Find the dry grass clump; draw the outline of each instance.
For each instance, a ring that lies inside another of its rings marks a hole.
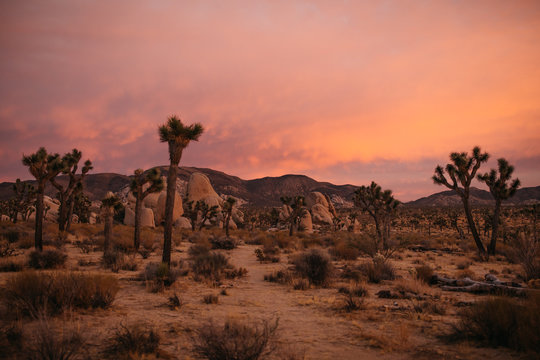
[[[356,260],[360,253],[358,249],[352,246],[352,244],[344,241],[337,241],[334,246],[329,249],[330,254],[337,260]]]
[[[330,282],[333,271],[333,266],[328,255],[320,249],[310,249],[296,256],[293,260],[296,272],[302,277],[308,279],[311,284],[318,286],[326,286]]]
[[[211,236],[210,238],[210,242],[212,245],[212,249],[217,249],[230,250],[235,249],[238,245],[238,241],[237,239],[233,237],[221,236]]]
[[[83,358],[85,346],[85,340],[80,332],[75,326],[64,327],[60,329],[53,327],[46,318],[40,318],[36,329],[32,332],[32,336],[26,341],[23,352],[26,359],[37,360],[66,360]]]
[[[357,310],[365,308],[365,299],[368,295],[368,291],[364,284],[355,283],[357,284],[347,286],[343,286],[338,289],[338,291],[343,297],[343,302],[342,309],[347,312],[351,312]]]
[[[434,280],[434,271],[430,266],[426,265],[422,265],[415,268],[415,276],[418,280],[422,281],[427,284],[432,284]]]
[[[290,271],[285,269],[286,270],[278,270],[273,272],[269,274],[265,274],[264,276],[264,280],[270,282],[274,282],[282,284],[291,284],[293,280],[293,276],[291,272]]]
[[[208,294],[203,297],[203,303],[206,304],[218,304],[219,302],[219,296],[217,295],[212,294]]]
[[[24,261],[21,259],[11,259],[13,258],[4,259],[0,258],[0,272],[18,272],[23,270],[24,266]]]
[[[171,286],[178,278],[181,274],[181,269],[173,267],[169,267],[167,263],[149,262],[141,275],[141,276],[145,282],[148,290],[155,293],[164,291],[164,289]]]
[[[68,256],[61,251],[53,249],[47,249],[42,252],[35,250],[30,253],[29,258],[29,267],[36,269],[52,269],[59,268],[64,266]]]
[[[281,260],[280,259],[279,255],[276,255],[274,250],[273,249],[269,252],[264,248],[262,249],[258,248],[254,250],[254,252],[257,258],[261,263],[266,262],[277,263]]]
[[[370,261],[362,263],[359,267],[359,269],[367,278],[368,282],[373,283],[379,283],[384,280],[394,280],[396,276],[394,267],[390,261],[381,256],[376,256]]]
[[[195,280],[200,280],[202,279],[217,282],[221,281],[224,277],[231,278],[241,277],[247,274],[247,270],[243,268],[236,268],[230,263],[228,258],[220,252],[210,251],[210,252],[199,255],[192,259],[191,264],[191,271],[193,272]]]
[[[261,324],[256,324],[248,322],[228,319],[223,325],[217,325],[212,321],[203,325],[197,330],[193,339],[193,345],[194,351],[203,357],[212,360],[255,360],[267,355],[275,350],[275,346],[273,345],[278,324],[278,320],[273,321],[263,320]]]
[[[152,326],[146,323],[138,322],[139,323],[126,324],[120,324],[114,331],[107,344],[104,354],[115,359],[134,359],[145,358],[143,355],[158,354],[161,338],[157,330]]]
[[[520,351],[531,351],[540,352],[540,309],[540,296],[536,295],[528,299],[520,301],[514,299],[501,297],[478,301],[460,314],[461,320],[450,336],[451,340],[469,339],[479,341],[493,347],[503,346]]]
[[[524,280],[527,281],[535,279],[540,279],[540,241],[535,241],[533,237],[522,234],[520,236],[516,236],[512,241],[512,246],[507,255],[511,261],[521,265],[524,272]]]
[[[37,317],[41,314],[59,314],[67,309],[76,308],[107,308],[112,304],[119,289],[117,280],[112,276],[74,272],[61,272],[41,273],[33,271],[23,271],[9,278],[2,292],[1,301],[14,312],[28,316]]]

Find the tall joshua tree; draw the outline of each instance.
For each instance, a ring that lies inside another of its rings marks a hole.
[[[121,208],[121,203],[119,198],[111,192],[108,192],[105,197],[102,201],[101,209],[104,222],[104,256],[109,254],[111,250],[111,244],[112,232],[114,221],[114,216],[115,212]]]
[[[520,185],[520,180],[516,178],[509,184],[514,168],[506,159],[500,158],[498,161],[498,172],[494,168],[488,173],[481,174],[477,177],[480,182],[485,182],[495,200],[495,205],[494,214],[492,218],[492,232],[491,240],[488,246],[488,254],[493,255],[495,254],[501,205],[502,201],[507,199],[513,196]]]
[[[444,169],[439,165],[435,168],[435,173],[432,178],[435,184],[443,185],[450,189],[455,191],[461,198],[468,224],[481,257],[485,258],[487,254],[484,246],[481,241],[473,218],[471,208],[469,203],[470,189],[471,183],[480,167],[482,163],[487,162],[489,155],[488,153],[482,153],[480,147],[477,146],[472,149],[472,157],[465,152],[454,152],[450,154],[450,159],[452,163],[447,164]],[[450,178],[449,182],[445,175],[445,170]]]
[[[42,238],[44,205],[44,195],[46,184],[61,172],[63,168],[62,162],[59,154],[50,154],[42,147],[35,153],[27,156],[23,155],[22,161],[23,165],[28,166],[30,173],[37,179],[36,200],[35,243],[35,248],[41,252],[43,249],[43,242]]]
[[[173,215],[178,167],[184,149],[188,146],[191,141],[198,141],[204,130],[203,126],[199,122],[188,126],[184,125],[180,119],[175,116],[171,116],[165,124],[161,125],[158,129],[160,141],[168,143],[169,157],[170,163],[167,180],[167,190],[165,212],[164,240],[162,261],[170,266],[171,247],[172,235]]]
[[[228,197],[226,201],[224,202],[223,207],[223,214],[225,215],[225,219],[224,226],[226,234],[226,237],[229,237],[229,226],[230,220],[232,216],[232,213],[235,202],[236,204],[236,199],[232,197]]]
[[[58,191],[58,195],[60,202],[58,222],[60,232],[64,232],[68,223],[68,219],[71,217],[72,209],[74,201],[73,200],[78,187],[80,187],[85,176],[91,169],[93,169],[91,160],[86,160],[79,176],[75,175],[77,170],[79,162],[82,156],[82,152],[74,148],[71,153],[67,153],[62,158],[62,162],[63,166],[62,173],[69,176],[68,184],[65,187],[57,182],[54,178],[50,180],[52,184]]]
[[[366,212],[372,217],[375,223],[377,238],[377,249],[382,244],[384,250],[389,248],[388,242],[390,234],[390,226],[392,217],[400,202],[393,197],[391,190],[385,190],[383,191],[381,187],[372,181],[369,186],[362,186],[355,191],[355,204],[361,211]]]
[[[140,234],[142,210],[142,205],[144,200],[149,194],[159,192],[163,189],[164,185],[159,168],[153,168],[145,173],[141,168],[134,171],[134,176],[130,184],[130,188],[136,199],[135,210],[134,247],[136,251],[139,249],[140,243]],[[149,186],[144,190],[146,183]]]

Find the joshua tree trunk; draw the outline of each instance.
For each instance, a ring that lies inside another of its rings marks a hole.
[[[228,239],[229,235],[229,228],[230,216],[231,218],[230,214],[227,214],[226,218],[225,219],[225,228],[226,236]]]
[[[143,197],[138,194],[137,195],[135,207],[135,219],[134,240],[134,245],[135,251],[138,251],[140,246],[140,230],[142,214],[142,198]]]
[[[43,249],[42,231],[43,227],[44,199],[44,194],[45,184],[39,183],[37,190],[36,206],[35,225],[35,248],[41,252]]]
[[[164,241],[162,263],[167,263],[170,267],[171,257],[172,229],[173,223],[173,215],[175,198],[176,186],[177,173],[178,169],[178,164],[171,162],[167,179],[167,190],[166,199],[165,214],[164,237]]]
[[[110,208],[106,208],[104,212],[105,216],[104,223],[104,255],[110,253],[111,247],[111,240],[113,224],[113,210]]]
[[[473,236],[475,242],[478,249],[479,255],[483,258],[485,258],[487,254],[484,246],[477,231],[473,217],[471,211],[467,197],[462,197],[462,202],[463,200],[465,214],[468,222],[469,228]]]
[[[501,200],[497,199],[496,202],[493,219],[492,228],[492,234],[491,241],[488,247],[488,254],[493,255],[495,254],[496,248],[496,243],[498,235],[499,220],[500,216]]]
[[[68,215],[67,215],[65,231],[69,231],[71,223],[72,223],[72,218],[74,209],[74,205],[75,201],[74,197],[73,197],[70,202],[69,205]],[[80,223],[80,218],[79,221]]]

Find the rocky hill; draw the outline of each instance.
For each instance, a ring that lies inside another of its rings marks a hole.
[[[231,195],[247,201],[249,205],[259,207],[281,205],[280,196],[306,195],[310,192],[317,191],[329,195],[336,207],[351,207],[355,185],[336,185],[326,182],[320,182],[303,175],[286,175],[278,177],[266,177],[258,179],[246,180],[218,171],[206,168],[180,167],[178,177],[180,183],[187,182],[192,172],[201,172],[208,176],[214,188],[218,194]],[[130,180],[129,176],[111,173],[87,174],[84,183],[85,192],[91,200],[99,200],[103,198],[107,191],[117,192],[127,187]],[[461,206],[461,199],[451,191],[443,191],[405,204],[406,206],[421,207],[442,207]],[[519,189],[514,197],[505,203],[509,204],[517,204],[522,205],[540,202],[540,186]],[[471,203],[475,206],[487,206],[493,203],[492,197],[488,191],[471,188]],[[0,184],[0,201],[12,197],[12,183],[6,182]],[[46,191],[47,196],[55,197],[56,189],[49,184]],[[168,172],[168,166],[160,166],[161,172],[165,177]],[[61,176],[57,178],[60,183],[67,183],[67,177]],[[29,182],[35,184],[35,180]]]

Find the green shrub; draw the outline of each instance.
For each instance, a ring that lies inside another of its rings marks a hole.
[[[255,360],[260,358],[264,355],[269,355],[275,348],[271,343],[273,342],[278,325],[278,319],[274,322],[264,321],[259,325],[231,320],[227,320],[222,327],[212,322],[205,324],[198,329],[194,337],[194,350],[201,356],[210,360]]]
[[[296,271],[303,277],[308,279],[311,284],[319,286],[323,285],[327,285],[332,275],[333,267],[329,257],[322,251],[318,249],[313,249],[306,251],[295,257],[293,261]]]
[[[36,250],[32,251],[29,256],[29,267],[36,269],[53,269],[65,266],[67,255],[62,252],[58,250],[48,249],[41,252]]]

